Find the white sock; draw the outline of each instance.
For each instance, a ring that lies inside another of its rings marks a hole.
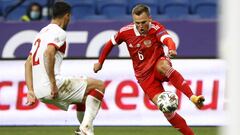
[[[85,105],[86,105],[85,113],[83,119],[82,124],[83,125],[81,126],[88,127],[93,125],[93,121],[95,118],[99,110],[101,103],[101,101],[90,95],[88,95],[86,99]]]

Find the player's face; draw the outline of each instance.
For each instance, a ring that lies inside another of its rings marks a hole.
[[[149,16],[144,12],[143,13],[139,15],[133,14],[133,21],[136,26],[138,31],[139,31],[140,34],[147,34],[149,28],[149,24],[151,21],[151,17]]]

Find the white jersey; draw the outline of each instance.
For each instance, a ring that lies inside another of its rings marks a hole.
[[[51,92],[50,83],[46,69],[44,63],[44,53],[47,48],[48,45],[52,45],[56,47],[57,51],[55,57],[55,62],[54,69],[56,81],[58,88],[62,85],[64,81],[62,77],[60,75],[60,69],[61,65],[64,55],[66,47],[66,32],[56,24],[49,24],[40,31],[35,38],[34,43],[33,41],[32,48],[30,53],[32,56],[32,60],[33,66],[32,64],[33,82],[34,92],[37,98],[41,98],[47,96],[49,96]]]

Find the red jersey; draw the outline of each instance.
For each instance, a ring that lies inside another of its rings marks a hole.
[[[163,25],[155,21],[154,21],[150,23],[148,34],[143,36],[138,31],[135,24],[130,24],[121,28],[119,32],[113,37],[112,36],[111,41],[113,45],[120,44],[123,42],[125,42],[127,46],[129,53],[133,63],[133,65],[135,72],[135,76],[136,76],[138,80],[142,80],[146,77],[147,77],[149,73],[153,70],[154,66],[158,59],[162,56],[164,56],[163,46],[163,42],[165,38],[170,37]]]

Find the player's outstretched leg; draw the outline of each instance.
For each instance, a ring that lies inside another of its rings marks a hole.
[[[178,113],[174,112],[175,113],[164,113],[164,114],[167,119],[171,124],[173,127],[179,131],[184,135],[194,135],[193,131],[191,129],[187,124],[186,122]]]
[[[159,60],[157,64],[157,70],[162,74],[168,78],[169,82],[171,82],[174,87],[184,93],[196,106],[196,107],[200,109],[203,105],[204,100],[205,100],[203,96],[201,95],[199,96],[193,95],[193,93],[189,85],[184,79],[182,75],[176,70],[172,68],[169,61],[165,60]]]
[[[92,78],[88,78],[87,81],[88,84],[85,95],[86,95],[85,108],[85,112],[82,123],[81,124],[80,129],[80,133],[78,134],[94,135],[93,126],[93,121],[95,118],[100,108],[101,102],[103,98],[105,89],[103,81],[97,80]]]
[[[166,75],[171,83],[172,83],[174,87],[180,90],[194,103],[197,108],[201,109],[203,107],[203,103],[205,100],[205,98],[201,95],[199,96],[193,95],[193,93],[189,85],[184,79],[182,75],[177,71],[171,67],[170,67],[166,73]]]
[[[180,115],[176,113],[176,111],[174,112],[164,113],[164,115],[172,126],[184,135],[194,135],[193,131],[191,129],[187,124],[185,120]],[[159,109],[158,102],[158,101],[160,93],[158,94],[156,94],[152,100],[154,103],[154,104],[158,106]]]

